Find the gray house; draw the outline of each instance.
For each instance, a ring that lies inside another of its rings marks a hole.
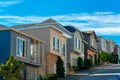
[[[97,36],[97,40],[98,40],[97,44],[97,48],[99,52],[104,51],[104,52],[108,52],[107,49],[107,40],[105,39],[101,36]]]
[[[5,28],[7,29],[0,30],[0,35],[2,38],[0,40],[0,64],[4,63],[10,56],[11,55],[15,57],[15,58],[21,62],[23,62],[25,64],[25,68],[23,72],[24,78],[24,80],[37,80],[38,75],[39,71],[39,67],[43,66],[43,64],[44,64],[42,59],[44,51],[44,41],[40,40],[29,35],[17,30],[13,29],[9,29]]]
[[[50,18],[51,19],[48,19],[40,23],[32,24],[28,24],[15,26],[12,28],[16,28],[17,30],[21,30],[21,31],[26,33],[39,39],[41,39],[46,42],[45,47],[45,52],[44,56],[45,64],[40,70],[41,70],[41,74],[52,73],[56,73],[56,65],[57,57],[59,56],[63,59],[64,63],[65,72],[67,72],[66,66],[67,52],[66,54],[67,50],[67,38],[71,38],[71,33],[67,30],[60,24],[54,20]]]
[[[83,36],[80,30],[76,28],[73,26],[64,26],[64,28],[71,32],[71,34],[72,38],[68,38],[67,41],[67,64],[68,70],[69,72],[72,66],[77,66],[77,61],[78,57],[81,57],[83,60],[84,62],[84,42],[86,41],[83,40]]]
[[[86,46],[83,47],[85,47],[84,50],[85,59],[91,59],[94,66],[96,64],[95,61],[98,57],[97,44],[97,37],[94,31],[85,31],[87,32],[82,32],[83,36],[84,36],[84,40],[89,43],[84,45]]]

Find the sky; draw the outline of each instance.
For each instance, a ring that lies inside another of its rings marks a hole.
[[[63,25],[72,25],[76,27],[82,31],[93,30],[95,30],[96,34],[100,36],[102,36],[107,39],[113,39],[119,46],[120,44],[120,0],[0,0],[0,24],[10,27],[14,25],[25,24],[34,23],[38,23],[43,21],[49,18],[52,18]]]

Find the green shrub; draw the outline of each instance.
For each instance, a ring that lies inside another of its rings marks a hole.
[[[110,60],[111,63],[117,64],[118,62],[118,55],[113,53],[109,54],[111,55]]]
[[[98,64],[100,64],[100,54],[98,54]]]
[[[103,61],[101,62],[105,62],[109,60],[108,59],[107,53],[103,52],[100,53],[100,59]]]
[[[39,75],[39,80],[57,80],[57,75],[55,74],[48,74],[44,75]]]
[[[10,57],[5,63],[0,65],[0,76],[3,76],[4,80],[23,80],[22,75],[22,71],[24,68],[24,64],[20,62],[15,58],[12,56],[10,56]]]
[[[57,67],[56,71],[58,78],[64,78],[65,76],[65,72],[64,65],[63,61],[59,55],[58,57],[56,65],[56,69]]]
[[[97,55],[95,55],[95,65],[98,65],[99,63]]]
[[[83,60],[80,56],[77,60],[77,66],[79,70],[83,67]]]
[[[88,69],[92,67],[92,60],[90,59],[85,59],[84,64],[87,70]]]
[[[77,71],[78,67],[76,66],[72,66],[72,71]]]

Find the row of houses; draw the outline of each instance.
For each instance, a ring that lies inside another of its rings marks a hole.
[[[39,74],[56,73],[56,65],[57,57],[60,56],[64,62],[65,73],[67,74],[70,70],[72,65],[73,66],[76,66],[78,57],[80,57],[84,60],[85,59],[91,59],[93,64],[95,65],[95,58],[99,56],[97,55],[102,51],[109,53],[115,52],[113,53],[118,54],[120,54],[120,47],[112,40],[107,40],[105,39],[101,36],[97,36],[95,32],[93,31],[87,31],[85,32],[81,31],[75,27],[73,26],[64,26],[54,20],[50,18],[40,23],[32,24],[19,25],[13,26],[10,28],[6,27],[2,25],[0,27],[0,37],[1,35],[0,44],[0,64],[3,63],[12,55],[17,59],[20,61],[25,63],[25,68],[23,72],[25,80],[37,80],[37,77]]]

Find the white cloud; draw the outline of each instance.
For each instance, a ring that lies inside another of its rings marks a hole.
[[[17,4],[21,2],[21,0],[8,0],[4,1],[0,1],[0,7],[6,7],[12,5]]]
[[[120,35],[120,14],[116,14],[112,12],[96,12],[92,14],[85,13],[75,14],[64,15],[48,16],[42,17],[44,16],[33,16],[35,15],[29,16],[16,16],[8,15],[0,16],[0,20],[4,22],[6,21],[7,22],[9,26],[17,24],[34,23],[38,23],[43,21],[44,20],[49,19],[47,18],[52,18],[64,25],[71,25],[75,26],[81,30],[85,31],[88,30],[95,30],[97,34],[106,35]]]

